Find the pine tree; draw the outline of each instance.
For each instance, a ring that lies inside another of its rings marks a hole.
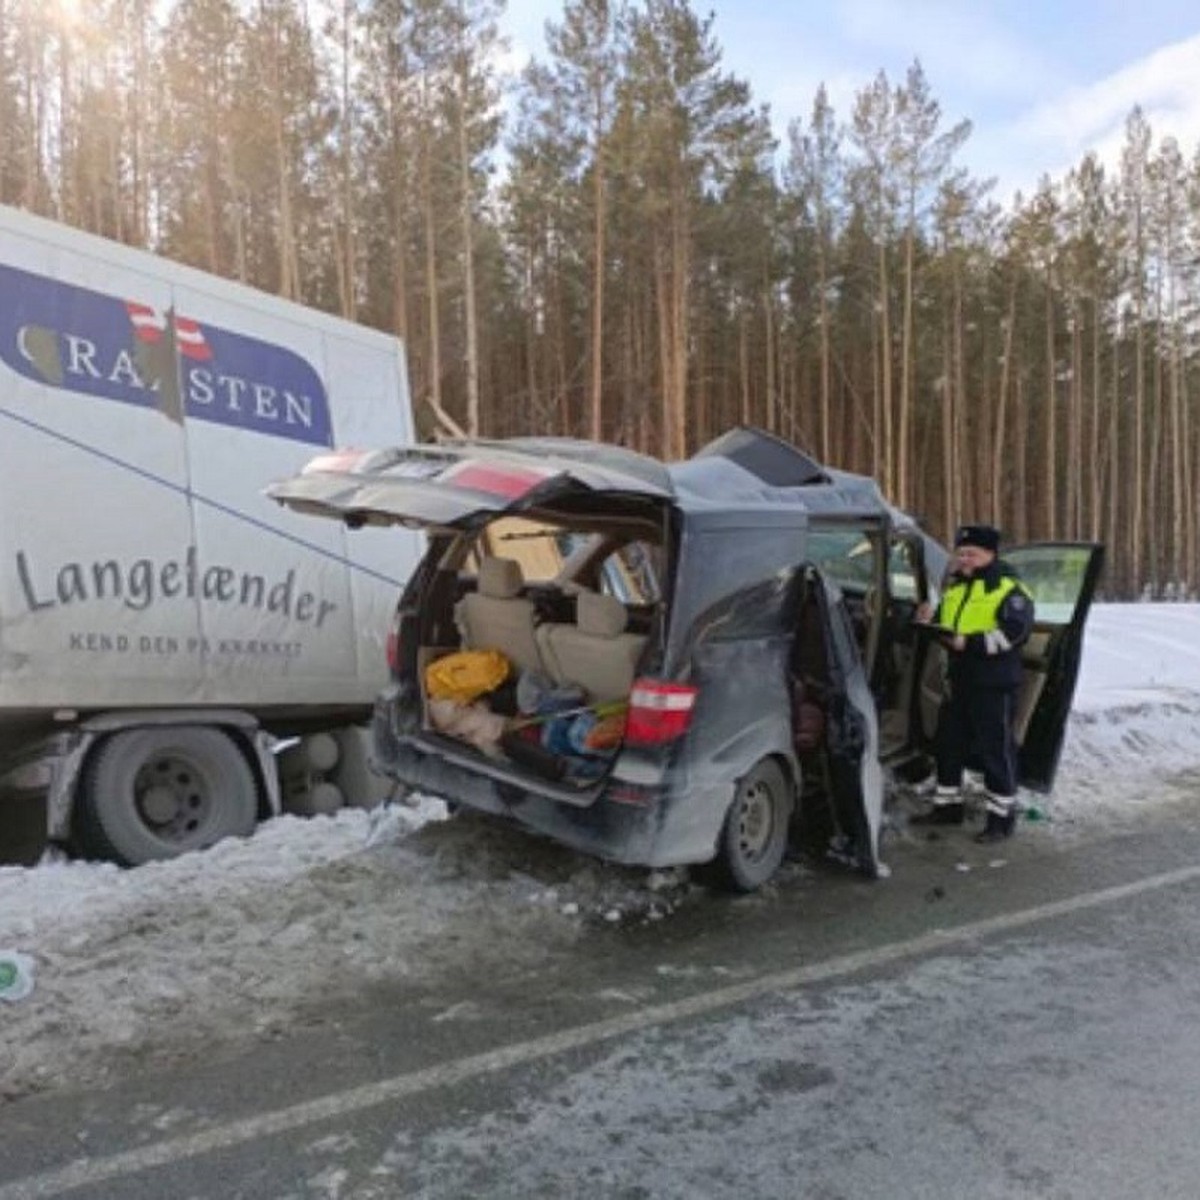
[[[651,229],[661,381],[661,454],[668,459],[685,456],[689,448],[687,412],[693,271],[697,225],[704,220],[706,195],[719,195],[739,162],[764,155],[771,141],[765,115],[751,109],[748,86],[720,71],[720,50],[712,32],[713,18],[699,19],[685,0],[650,0],[631,17],[631,46],[626,81],[637,131],[639,162],[645,217]]]
[[[823,462],[833,462],[832,375],[832,301],[834,248],[839,232],[839,210],[844,182],[840,146],[841,137],[824,83],[818,87],[806,132],[797,120],[789,127],[790,155],[788,170],[792,194],[813,228],[815,256],[817,320],[820,344],[819,363],[820,387],[819,431],[816,441]]]
[[[156,132],[163,167],[159,181],[168,222],[162,233],[162,247],[173,256],[220,274],[234,265],[227,223],[232,187],[223,140],[230,136],[238,48],[243,36],[242,25],[231,0],[178,0],[166,19],[162,58],[165,112]]]
[[[1130,446],[1132,512],[1128,529],[1128,561],[1131,580],[1141,582],[1144,551],[1147,539],[1145,451],[1146,447],[1145,324],[1147,258],[1147,196],[1149,161],[1152,137],[1150,128],[1140,108],[1135,108],[1126,123],[1126,140],[1122,151],[1121,172],[1122,205],[1129,237],[1128,285],[1131,296],[1135,338],[1133,435]]]
[[[940,132],[941,107],[933,97],[919,61],[914,61],[907,73],[905,84],[896,91],[894,99],[896,163],[904,202],[904,302],[902,330],[901,378],[896,451],[897,457],[896,500],[902,507],[911,504],[909,473],[912,446],[915,356],[914,303],[917,242],[929,208],[956,154],[969,137],[971,122],[961,121],[948,131]]]
[[[893,343],[890,257],[898,221],[901,180],[898,174],[900,147],[893,92],[885,72],[880,72],[870,86],[857,93],[850,134],[860,158],[851,166],[850,182],[874,243],[877,267],[875,305],[879,322],[873,329],[874,403],[871,423],[874,433],[873,473],[879,477],[886,495],[895,496],[898,479],[896,425],[893,391]]]
[[[604,396],[605,300],[607,265],[608,191],[610,140],[616,109],[616,89],[620,73],[625,25],[624,6],[613,0],[568,0],[560,23],[548,23],[546,34],[551,63],[543,82],[559,113],[573,158],[572,173],[580,185],[590,175],[590,188],[581,188],[580,205],[589,209],[591,231],[588,414],[587,428],[590,438],[601,440],[605,430]]]

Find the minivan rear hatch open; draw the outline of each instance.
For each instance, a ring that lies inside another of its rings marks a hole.
[[[674,494],[671,478],[662,463],[625,449],[560,438],[511,439],[501,445],[484,441],[466,441],[434,446],[400,447],[366,452],[338,451],[315,458],[297,475],[269,485],[266,495],[295,511],[338,519],[353,526],[397,524],[432,532],[467,529],[501,514],[541,506],[573,492],[637,495],[669,500]]]
[[[397,525],[425,530],[434,540],[431,552],[402,601],[392,636],[394,678],[415,685],[396,692],[401,739],[490,778],[518,780],[536,793],[583,807],[596,799],[609,771],[568,784],[533,775],[512,757],[519,747],[506,740],[503,754],[472,739],[488,735],[467,725],[481,716],[469,702],[448,713],[436,706],[426,680],[431,664],[462,649],[497,650],[508,659],[512,680],[531,672],[561,688],[577,687],[587,708],[580,721],[630,710],[638,662],[660,660],[668,603],[673,484],[664,464],[624,449],[556,438],[530,438],[494,443],[477,441],[361,452],[339,451],[315,458],[298,475],[269,486],[267,495],[295,511],[340,520],[352,527]],[[604,546],[606,532],[615,552],[626,541],[656,547],[664,554],[653,596],[633,596],[590,563],[591,574],[571,576],[581,556],[567,551],[585,534]],[[504,598],[482,594],[495,571],[483,572],[484,561],[509,568],[557,556],[565,569],[552,577],[532,578],[525,569]],[[551,536],[539,555],[520,554],[523,539]],[[590,612],[608,627],[602,632],[588,627],[581,606]],[[523,630],[513,617],[524,609],[537,616]],[[446,734],[446,721],[461,719],[462,733]],[[568,765],[595,766],[564,752]],[[615,747],[605,759],[610,768],[616,765]]]

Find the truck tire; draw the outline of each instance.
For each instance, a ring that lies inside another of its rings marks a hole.
[[[755,765],[738,783],[733,800],[727,812],[719,840],[717,858],[701,873],[711,883],[726,890],[747,893],[759,889],[775,875],[785,856],[794,801],[794,790],[784,770],[774,759],[764,759]]]
[[[77,808],[79,841],[86,853],[130,866],[205,848],[228,836],[248,836],[256,826],[260,793],[251,766],[233,739],[216,729],[192,726],[164,726],[130,729],[107,736],[89,760],[82,779]]]

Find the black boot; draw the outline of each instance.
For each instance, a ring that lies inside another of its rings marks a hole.
[[[928,811],[916,815],[911,818],[910,823],[915,826],[950,826],[963,824],[965,817],[965,811],[964,804],[960,801],[948,803],[935,804]]]
[[[1012,836],[1015,826],[1016,815],[1013,811],[1003,816],[988,809],[985,827],[974,839],[978,844],[990,844],[1002,841]]]

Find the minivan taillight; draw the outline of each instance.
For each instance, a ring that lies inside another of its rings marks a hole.
[[[630,696],[625,735],[626,743],[645,745],[662,745],[675,741],[685,734],[692,720],[698,689],[692,686],[640,679],[635,681]]]
[[[392,676],[399,676],[401,669],[401,637],[400,633],[402,621],[402,615],[397,611],[386,639],[386,657],[389,670]]]

